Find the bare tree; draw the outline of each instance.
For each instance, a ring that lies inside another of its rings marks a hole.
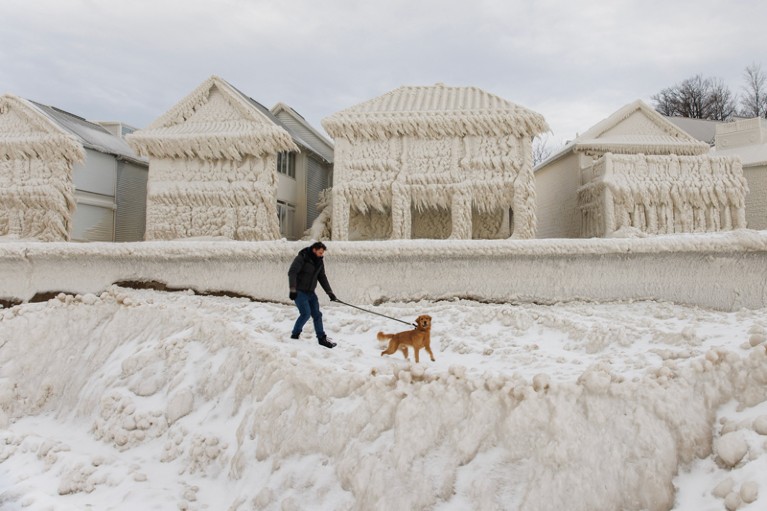
[[[710,79],[710,88],[707,100],[708,104],[708,119],[723,121],[728,120],[732,117],[737,114],[737,110],[736,101],[731,92],[721,79]]]
[[[684,80],[678,84],[664,89],[652,97],[656,111],[664,115],[703,119],[727,120],[736,112],[735,100],[729,90],[720,79],[703,78],[700,74]]]
[[[552,149],[548,145],[549,138],[547,137],[539,136],[534,139],[532,146],[532,153],[533,167],[537,166],[540,163],[547,159],[552,153]]]
[[[678,115],[677,102],[678,102],[676,90],[672,88],[665,88],[651,98],[655,103],[655,110],[666,116],[673,116]]]
[[[741,108],[740,115],[744,117],[763,117],[767,118],[767,77],[762,70],[760,65],[752,64],[744,70],[745,85],[743,88],[744,94],[740,99]]]

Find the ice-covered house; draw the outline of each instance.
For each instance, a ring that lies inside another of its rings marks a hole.
[[[665,118],[643,102],[638,100],[623,107],[570,142],[561,150],[537,166],[535,172],[539,238],[597,237],[612,236],[617,232],[654,234],[708,232],[745,227],[745,198],[748,191],[739,160],[733,157],[709,154],[709,145],[696,139]]]
[[[300,149],[290,134],[270,111],[219,77],[212,76],[146,128],[127,136],[129,143],[141,154],[149,157],[149,178],[147,204],[147,239],[171,239],[197,237],[223,237],[236,240],[267,240],[281,238],[278,209],[278,192],[280,179],[296,179],[289,175],[294,169],[295,155]],[[282,230],[287,233],[294,229],[287,227]],[[282,217],[287,221],[290,216],[286,213]]]
[[[123,139],[122,133],[131,129],[119,123],[95,123],[59,109],[23,99],[11,94],[0,95],[0,235],[49,241],[137,241],[143,238],[144,232],[147,162],[136,155]],[[120,126],[119,134],[109,129]]]
[[[717,125],[715,144],[715,154],[723,156],[734,156],[740,158],[744,176],[748,184],[750,191],[746,199],[746,220],[748,228],[760,230],[767,230],[767,119],[761,118],[739,119],[729,123]]]
[[[530,238],[535,236],[535,195],[531,152],[532,138],[548,129],[543,116],[474,87],[453,87],[438,84],[431,86],[405,86],[327,117],[321,122],[335,142],[335,152],[332,197],[332,239],[487,238]]]

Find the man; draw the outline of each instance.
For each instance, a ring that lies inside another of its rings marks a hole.
[[[328,348],[333,348],[337,344],[330,341],[324,331],[318,299],[315,291],[318,281],[332,302],[338,300],[331,288],[325,273],[323,260],[326,247],[322,242],[316,242],[309,247],[302,249],[293,261],[288,271],[290,295],[290,299],[294,301],[299,311],[299,316],[292,330],[291,339],[298,339],[304,326],[310,317],[313,319],[314,328],[319,344]]]

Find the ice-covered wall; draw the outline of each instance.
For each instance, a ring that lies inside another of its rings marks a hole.
[[[189,158],[156,158],[151,161],[148,187],[146,240],[162,240],[206,236],[220,236],[235,240],[279,239],[276,206],[276,194],[277,180],[274,156],[260,158],[246,156],[238,160]]]
[[[614,301],[651,298],[726,310],[767,307],[767,232],[739,230],[730,233],[624,239],[566,240],[427,240],[329,242],[325,265],[334,290],[341,299],[353,303],[371,303],[390,300],[448,299],[460,297],[499,302],[534,301],[549,303],[572,300]],[[171,242],[64,244],[0,243],[0,300],[30,300],[35,294],[56,291],[97,293],[117,281],[160,281],[171,287],[204,291],[229,291],[258,299],[287,302],[287,267],[306,242],[246,242],[178,241]]]
[[[590,171],[591,179],[578,190],[579,206],[582,213],[582,232],[584,237],[607,236],[623,228],[632,228],[650,234],[709,232],[745,228],[745,198],[749,190],[739,161],[730,157],[704,155],[698,156],[658,155],[621,155],[608,153],[594,162]]]
[[[334,240],[389,238],[395,239],[428,238],[532,238],[535,232],[535,190],[532,169],[531,138],[548,128],[541,116],[474,88],[454,88],[438,84],[432,87],[402,87],[383,96],[333,115],[322,122],[326,130],[336,140],[333,193],[332,236]],[[509,210],[513,210],[513,226],[509,226]]]
[[[0,236],[8,236],[46,241],[65,241],[70,239],[72,215],[75,209],[74,187],[72,180],[73,163],[83,161],[85,156],[83,146],[29,102],[8,93],[0,97]]]

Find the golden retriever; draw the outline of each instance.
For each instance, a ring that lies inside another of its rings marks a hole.
[[[412,330],[391,334],[378,332],[377,337],[378,341],[384,341],[389,340],[388,348],[381,353],[381,356],[393,354],[399,350],[401,350],[405,358],[409,360],[408,346],[413,348],[415,355],[415,362],[419,363],[419,350],[424,347],[429,354],[432,361],[436,361],[430,346],[430,334],[432,318],[428,315],[420,315],[416,320],[416,328]]]

